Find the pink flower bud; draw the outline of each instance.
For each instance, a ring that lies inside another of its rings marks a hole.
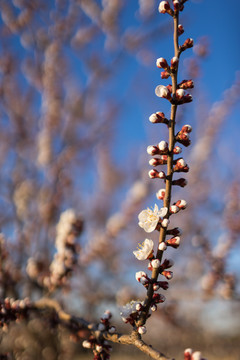
[[[180,237],[178,236],[171,238],[166,241],[167,245],[172,247],[174,248],[178,248],[180,244]]]
[[[171,205],[173,206],[170,206],[170,213],[175,214],[179,212],[180,210],[181,209],[177,206],[175,205]]]
[[[160,189],[156,194],[157,199],[159,200],[163,200],[164,199],[166,190],[164,189]]]
[[[151,265],[153,269],[154,267],[154,269],[159,268],[161,264],[159,260],[160,259],[155,259],[151,261]]]
[[[185,91],[182,89],[177,89],[176,92],[176,99],[178,100],[182,100],[183,99],[185,95]]]
[[[194,41],[193,43],[193,39],[189,38],[185,40],[184,44],[180,46],[180,50],[183,51],[187,49],[188,48],[189,48],[193,47]]]
[[[168,151],[168,143],[165,141],[161,141],[160,143],[159,141],[158,147],[161,153],[164,154],[162,153],[167,153]]]
[[[168,79],[170,75],[168,71],[162,71],[161,74],[161,78],[164,79]]]
[[[181,132],[185,133],[189,133],[192,132],[192,127],[189,125],[184,125],[181,130]]]
[[[153,303],[157,304],[158,303],[163,303],[166,299],[164,295],[162,294],[158,294],[156,293],[154,294],[152,300],[153,298]]]
[[[138,333],[142,335],[146,333],[147,331],[145,326],[140,326],[140,328],[139,326],[137,330],[138,332]]]
[[[156,291],[160,288],[159,284],[155,283],[154,285],[153,283],[153,290]]]
[[[184,355],[184,360],[191,360],[191,357],[193,350],[190,348],[186,349],[185,348]]]
[[[164,58],[160,57],[162,58],[158,58],[156,62],[157,67],[159,68],[168,69],[169,67],[167,62]]]
[[[178,27],[178,34],[179,36],[183,34],[184,32],[184,30],[183,25],[179,24]]]
[[[201,360],[202,356],[201,352],[200,351],[197,351],[193,352],[191,359],[194,360]]]
[[[168,220],[170,219],[166,219],[166,218],[162,220],[161,225],[161,226],[165,228],[166,227],[167,227],[170,221]]]
[[[145,272],[143,271],[138,271],[135,276],[136,279],[139,283],[142,277],[147,278],[147,276]]]
[[[164,243],[166,242],[161,242],[158,247],[159,250],[161,251],[165,251],[167,247],[168,246]]]
[[[148,154],[153,156],[159,154],[159,148],[157,146],[149,145],[147,148],[147,152]]]
[[[158,85],[155,90],[156,97],[157,96],[163,98],[165,98],[169,100],[171,99],[171,93],[169,89],[165,86],[161,85]]]
[[[158,281],[158,283],[160,287],[161,288],[165,290],[167,290],[169,287],[169,283],[166,281]]]
[[[177,11],[179,10],[180,6],[179,0],[173,0],[174,10]]]
[[[153,123],[168,123],[168,121],[169,120],[165,119],[165,114],[162,112],[158,112],[153,114],[149,117],[149,121]]]
[[[190,88],[194,88],[194,85],[193,80],[183,80],[179,85],[178,83],[178,87],[182,89],[186,89],[185,90]]]
[[[154,304],[151,306],[151,309],[154,313],[157,309],[157,306],[158,305]]]
[[[177,57],[173,57],[171,60],[171,67],[172,69],[176,69],[178,65],[179,61],[179,58]]]
[[[164,13],[168,12],[171,8],[170,9],[170,5],[168,1],[161,1],[159,5],[159,9],[158,7],[159,12],[164,14]]]
[[[182,148],[178,146],[175,146],[173,150],[173,153],[176,154],[180,154],[182,152]]]
[[[179,207],[181,209],[186,209],[187,206],[187,202],[184,200],[178,200],[175,205]]]
[[[148,174],[151,179],[158,178],[159,174],[159,172],[157,170],[153,169],[149,171]]]
[[[161,274],[167,278],[169,280],[173,278],[173,273],[174,272],[170,271],[165,270],[167,271],[163,271]]]

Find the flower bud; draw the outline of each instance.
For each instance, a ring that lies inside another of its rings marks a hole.
[[[189,133],[192,132],[192,127],[189,125],[184,125],[181,130],[181,132],[185,133]]]
[[[161,225],[161,226],[165,228],[166,227],[167,227],[169,223],[169,219],[166,219],[166,218],[162,220]]]
[[[179,62],[179,58],[177,57],[173,57],[171,60],[171,68],[175,70],[177,67]]]
[[[177,11],[179,10],[180,6],[179,0],[173,0],[174,10]]]
[[[171,238],[166,241],[166,243],[167,245],[172,247],[174,248],[178,248],[180,244],[180,237],[178,236]]]
[[[179,207],[181,209],[186,209],[187,206],[187,202],[184,200],[178,200],[175,205]]]
[[[191,360],[191,356],[193,351],[191,348],[187,348],[186,350],[185,348],[184,355],[184,360]]]
[[[192,360],[201,360],[202,355],[200,351],[197,351],[193,352],[193,353],[191,357]]]
[[[194,88],[194,85],[193,80],[183,80],[179,85],[178,83],[178,87],[185,90],[190,88]]]
[[[151,306],[151,309],[154,313],[157,309],[157,306],[158,305],[154,304]]]
[[[158,247],[159,250],[161,251],[165,251],[167,247],[168,246],[164,243],[166,242],[161,242]]]
[[[175,146],[173,150],[173,153],[176,154],[180,154],[182,152],[182,148],[179,146]]]
[[[182,235],[182,231],[179,227],[175,227],[175,228],[168,230],[167,231],[167,235],[180,236]]]
[[[163,98],[165,98],[169,100],[171,99],[171,93],[169,89],[165,86],[161,85],[158,85],[155,90],[156,97],[157,96]]]
[[[158,7],[159,12],[164,14],[165,13],[170,11],[171,10],[170,5],[168,1],[161,1],[159,5],[159,9]]]
[[[169,68],[167,61],[163,58],[161,58],[163,57],[159,58],[156,60],[156,64],[158,68],[162,68],[166,70],[167,69]]]
[[[160,143],[159,141],[158,147],[162,155],[163,154],[165,153],[165,155],[168,151],[168,143],[165,141],[161,141]]]
[[[189,48],[193,47],[194,41],[193,43],[193,39],[189,38],[185,40],[184,44],[180,46],[180,50],[183,51],[187,49],[188,48]]]
[[[157,112],[153,114],[149,117],[149,121],[152,123],[168,123],[168,121],[169,120],[165,119],[165,114],[162,112]]]
[[[170,75],[171,74],[167,71],[162,71],[161,74],[161,78],[164,79],[168,79]]]
[[[183,25],[179,24],[178,27],[178,34],[179,36],[183,34],[184,32],[184,30]]]
[[[170,280],[171,279],[173,278],[173,273],[174,272],[170,271],[165,270],[167,271],[164,270],[161,274],[166,277],[166,279]]]
[[[151,265],[154,269],[159,268],[161,264],[159,259],[155,259],[151,261]]]
[[[156,293],[154,294],[152,300],[153,298],[153,303],[157,304],[158,303],[163,303],[166,299],[164,295],[162,294],[158,294]]]
[[[185,94],[185,90],[181,89],[177,89],[176,92],[176,99],[178,100],[182,100],[184,98]]]
[[[146,333],[147,331],[145,326],[140,326],[140,328],[139,326],[137,330],[138,332],[138,333],[142,335]]]
[[[157,199],[159,200],[163,200],[164,199],[166,190],[164,189],[160,189],[156,194]]]
[[[165,259],[161,266],[164,270],[170,268],[174,265],[174,261],[171,259]]]
[[[151,179],[158,178],[159,176],[159,172],[157,170],[153,169],[149,171],[148,174]]]
[[[137,273],[136,271],[135,277],[138,282],[140,282],[140,279],[144,277],[145,278],[147,278],[147,276],[145,272],[143,271],[138,271]]]
[[[177,206],[175,205],[171,205],[173,206],[170,206],[170,212],[171,214],[175,214],[179,212],[180,210],[181,209]]]
[[[147,152],[148,154],[153,156],[159,154],[159,148],[157,146],[149,145],[147,148]]]

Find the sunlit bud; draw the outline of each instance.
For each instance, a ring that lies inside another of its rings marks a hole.
[[[175,228],[167,230],[167,235],[180,236],[182,235],[182,231],[179,227],[175,227]]]
[[[161,266],[163,269],[167,269],[172,267],[174,265],[174,261],[171,259],[165,259]]]
[[[96,351],[100,353],[102,352],[103,348],[101,345],[96,345]]]
[[[142,335],[146,333],[147,331],[145,326],[140,326],[140,328],[139,326],[137,330],[138,332],[138,333]]]
[[[147,148],[147,152],[148,154],[153,156],[159,154],[159,148],[157,146],[149,145]]]
[[[101,323],[101,324],[98,325],[98,330],[101,331],[105,331],[106,329],[105,325]]]
[[[184,44],[180,46],[180,50],[183,51],[187,49],[188,48],[189,48],[193,47],[194,41],[193,43],[193,39],[189,38],[185,40]]]
[[[185,94],[185,90],[181,89],[177,89],[176,92],[176,96],[177,100],[182,100]]]
[[[161,141],[160,143],[159,141],[158,147],[161,152],[161,153],[165,153],[168,152],[168,143],[165,141]]]
[[[162,71],[161,74],[161,78],[164,79],[168,79],[170,75],[171,74],[167,71]]]
[[[141,311],[143,307],[141,303],[137,303],[139,304],[136,304],[136,309],[137,311]]]
[[[171,279],[173,278],[173,272],[171,271],[166,271],[168,270],[164,271],[161,273],[161,274],[166,277],[166,279],[170,280]]]
[[[154,304],[151,306],[151,309],[154,313],[157,309],[157,306],[158,305]]]
[[[179,146],[175,146],[173,150],[173,153],[176,154],[180,154],[182,152],[182,148]]]
[[[168,1],[161,1],[159,5],[159,8],[158,9],[160,13],[165,13],[169,11],[170,9],[170,5]]]
[[[172,185],[176,185],[181,187],[185,187],[187,185],[188,181],[184,178],[180,178],[176,180],[173,180]]]
[[[173,206],[170,206],[170,213],[175,214],[179,212],[180,210],[181,209],[177,206],[175,205],[171,205]]]
[[[146,278],[147,276],[145,272],[143,271],[138,271],[137,273],[136,271],[135,277],[138,282],[140,282],[140,280],[142,277]]]
[[[86,340],[85,339],[82,343],[82,346],[85,348],[91,348],[91,342],[90,342]]]
[[[183,34],[184,32],[184,30],[183,25],[179,24],[178,27],[178,34],[179,36]]]
[[[179,85],[178,83],[178,87],[182,89],[186,89],[185,90],[190,88],[194,88],[194,85],[193,80],[183,80]]]
[[[164,189],[160,189],[156,194],[157,199],[159,200],[163,200],[164,199],[166,190]]]
[[[153,296],[153,298],[152,298],[154,303],[163,303],[166,299],[164,295],[155,293]]]
[[[168,123],[168,121],[169,120],[165,119],[165,114],[162,112],[156,112],[158,113],[151,114],[150,118],[149,116],[149,121],[152,123]]]
[[[115,326],[111,326],[108,330],[109,333],[112,334],[116,332],[116,330]]]
[[[186,209],[187,206],[187,202],[184,200],[178,200],[175,205],[179,207],[181,209]]]
[[[158,247],[159,250],[161,251],[165,251],[167,247],[168,246],[164,243],[166,242],[161,242]]]
[[[139,282],[143,285],[144,285],[148,284],[148,280],[144,277],[142,277]]]
[[[153,283],[153,290],[156,291],[160,288],[159,284],[155,283],[154,285]]]
[[[165,98],[169,100],[171,99],[171,93],[169,89],[165,86],[161,85],[158,85],[155,90],[156,97],[157,96],[163,98]]]
[[[174,9],[175,11],[179,10],[180,5],[179,0],[173,0]]]
[[[176,163],[176,164],[173,169],[176,172],[187,172],[189,171],[189,167],[188,166],[184,160],[185,159],[181,158],[177,160]]]
[[[186,350],[185,348],[184,355],[184,360],[191,360],[191,356],[193,351],[191,348],[187,348]]]
[[[200,351],[196,351],[194,352],[193,353],[191,359],[194,360],[201,360],[202,355]]]
[[[155,259],[151,261],[151,263],[152,267],[156,269],[157,268],[159,268],[161,263],[160,262],[158,259]]]
[[[160,57],[162,58],[158,58],[156,61],[156,64],[158,68],[168,69],[169,67],[167,62],[164,58]]]
[[[189,133],[192,132],[192,127],[189,125],[184,125],[181,130],[184,134],[185,131],[185,133]]]
[[[173,57],[171,60],[171,67],[172,69],[176,69],[177,66],[179,62],[179,58],[177,57]]]
[[[151,179],[156,178],[160,177],[159,176],[159,172],[157,170],[153,169],[149,171],[148,174]]]
[[[162,228],[163,227],[167,227],[169,223],[169,219],[163,219],[161,223]]]
[[[166,242],[168,246],[170,246],[174,248],[178,248],[180,244],[180,237],[178,236],[175,237],[170,239],[169,238]]]

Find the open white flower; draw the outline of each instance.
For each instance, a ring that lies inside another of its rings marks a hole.
[[[137,244],[139,245],[139,249],[135,251],[133,251],[133,253],[138,260],[145,260],[152,254],[153,250],[154,243],[153,242],[151,239],[145,239],[143,243],[141,244]]]
[[[164,207],[159,210],[157,205],[155,203],[155,206],[153,210],[152,210],[148,208],[140,213],[138,217],[139,221],[139,226],[143,228],[146,232],[150,232],[154,231],[159,221],[160,217],[164,217],[167,213],[168,210],[167,207]]]

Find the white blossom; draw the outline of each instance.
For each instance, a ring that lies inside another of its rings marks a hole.
[[[148,208],[140,213],[138,217],[139,221],[139,226],[145,230],[146,232],[150,232],[154,231],[159,221],[160,217],[164,217],[167,213],[168,210],[167,207],[164,207],[159,210],[157,205],[155,203],[155,206],[153,210],[152,210]]]
[[[145,239],[143,243],[141,244],[139,244],[139,249],[135,251],[133,251],[133,253],[138,260],[145,260],[152,254],[153,250],[154,243],[153,242],[151,239]]]

